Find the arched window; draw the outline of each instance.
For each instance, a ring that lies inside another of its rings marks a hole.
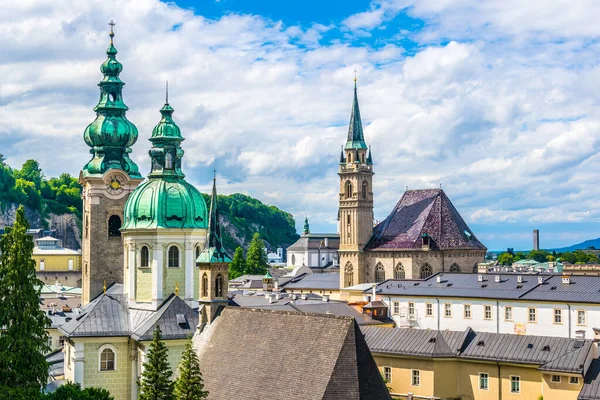
[[[204,273],[202,279],[202,296],[204,297],[208,297],[208,278],[206,273]]]
[[[168,251],[168,267],[172,268],[177,267],[179,267],[179,250],[177,246],[171,246]]]
[[[398,263],[394,270],[394,279],[405,279],[405,271],[401,263]]]
[[[378,283],[385,281],[385,271],[383,265],[382,266],[379,262],[375,268],[375,282]]]
[[[99,355],[99,371],[112,371],[116,370],[116,350],[113,346],[109,345],[103,345],[98,349]]]
[[[460,268],[458,264],[454,263],[450,266],[450,272],[460,272]]]
[[[367,198],[367,195],[368,185],[366,181],[363,181],[362,186],[362,198],[365,199]]]
[[[215,297],[222,297],[223,295],[223,286],[222,288],[223,283],[223,279],[220,273],[216,276],[215,283]]]
[[[345,267],[344,274],[344,287],[348,287],[353,286],[353,268],[352,263],[348,262]]]
[[[421,279],[425,279],[429,277],[433,274],[431,266],[429,264],[425,264],[421,267],[420,272],[420,277]]]
[[[345,198],[348,199],[352,197],[352,184],[350,181],[346,181],[345,186]]]
[[[117,215],[111,215],[108,221],[108,236],[111,237],[120,237],[121,235],[120,229],[121,227],[121,218]]]
[[[292,253],[291,261],[292,265],[295,265],[296,261],[295,255],[293,254]]]
[[[166,153],[165,158],[165,169],[173,169],[173,165],[172,154],[170,153]]]
[[[194,261],[198,259],[200,255],[201,251],[201,247],[200,244],[196,244],[195,249],[195,259]]]
[[[478,265],[476,262],[473,267],[473,268],[472,272],[474,273],[478,273]]]
[[[149,267],[149,250],[147,246],[142,246],[140,254],[141,266],[142,267]]]

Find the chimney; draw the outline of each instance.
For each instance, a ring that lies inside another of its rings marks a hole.
[[[539,276],[538,279],[538,284],[542,284],[544,279],[542,276]]]
[[[442,277],[439,273],[436,278],[436,281],[437,283],[441,283],[442,281]]]
[[[522,283],[523,282],[523,278],[520,274],[518,277],[517,275],[517,281],[518,283]]]
[[[329,296],[327,295],[323,295],[322,299],[324,303],[325,302],[328,302],[329,300]]]
[[[478,275],[477,280],[479,282],[483,282],[483,275],[479,274],[481,275]]]
[[[273,302],[273,297],[271,296],[267,296],[269,304],[272,304]]]
[[[569,285],[570,283],[570,276],[568,275],[563,275],[562,278],[562,284],[564,284]]]
[[[496,283],[500,283],[501,279],[500,275],[496,275],[494,280],[495,280]]]
[[[302,300],[306,300],[308,299],[308,295],[307,294],[303,294],[301,297]]]
[[[373,286],[372,298],[371,301],[375,301],[376,299],[376,290],[377,286],[375,283]]]
[[[281,298],[281,293],[277,292],[276,294],[275,292],[275,298],[276,300],[280,300]]]
[[[324,246],[327,247],[328,247],[328,238],[326,238],[328,237],[324,238]]]

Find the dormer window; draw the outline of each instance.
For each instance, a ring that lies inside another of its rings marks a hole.
[[[422,235],[422,247],[425,248],[429,249],[430,247],[430,238],[429,234],[425,233],[423,234]]]

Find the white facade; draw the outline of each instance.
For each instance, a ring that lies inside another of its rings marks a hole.
[[[593,327],[600,327],[600,304],[531,301],[460,298],[430,297],[378,296],[376,300],[383,300],[388,306],[389,317],[395,321],[398,327],[412,327],[420,329],[451,330],[463,330],[470,326],[474,331],[548,336],[577,338],[577,331],[583,331],[586,339],[594,338]]]

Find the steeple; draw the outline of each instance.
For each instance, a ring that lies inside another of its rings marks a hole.
[[[341,149],[340,160],[339,164],[345,164],[346,162],[346,161],[344,153],[344,149],[342,145]]]
[[[310,234],[310,230],[308,218],[306,215],[305,218],[303,231],[303,235],[307,235]]]
[[[181,163],[184,152],[181,148],[181,143],[184,139],[181,134],[181,130],[174,121],[172,117],[174,110],[170,105],[168,101],[168,82],[167,84],[165,103],[160,112],[162,117],[160,121],[154,128],[150,140],[153,146],[149,153],[152,160],[150,178],[163,177],[172,177],[178,179],[184,179],[184,175],[181,169]]]
[[[345,144],[345,149],[367,149],[367,146],[364,140],[362,125],[358,101],[357,94],[356,79],[355,77],[354,84],[354,96],[349,127],[346,145]]]
[[[226,252],[222,242],[221,231],[219,218],[218,202],[216,184],[216,170],[213,179],[213,187],[211,197],[211,202],[209,214],[208,232],[206,246],[196,261],[199,263],[229,263],[232,261]]]
[[[368,165],[372,165],[373,164],[372,155],[372,150],[370,145],[369,147],[369,151],[367,159],[367,163]]]
[[[131,147],[138,139],[138,131],[134,124],[127,120],[125,114],[128,108],[123,101],[122,94],[123,83],[119,77],[123,67],[121,63],[116,60],[117,51],[113,43],[114,33],[113,29],[114,24],[111,20],[110,27],[110,44],[106,51],[107,59],[99,68],[104,76],[99,83],[100,91],[100,99],[94,110],[97,115],[95,120],[86,127],[84,134],[84,139],[87,145],[91,147],[90,153],[94,156],[84,167],[82,173],[84,177],[92,175],[102,175],[110,169],[121,169],[133,178],[141,178],[137,165],[130,159]]]

